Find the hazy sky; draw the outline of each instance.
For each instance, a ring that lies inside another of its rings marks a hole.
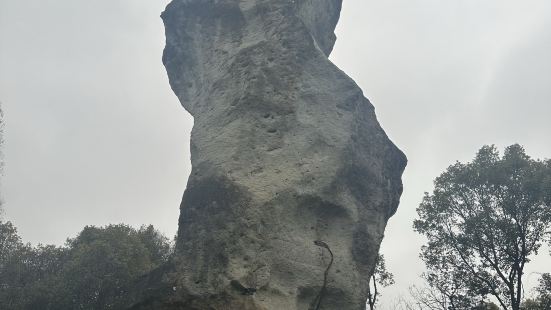
[[[179,203],[190,171],[189,136],[193,120],[180,105],[170,88],[161,60],[164,36],[160,13],[168,1],[134,0],[0,0],[0,98],[5,114],[5,173],[2,189],[7,218],[14,221],[24,239],[34,243],[61,243],[81,230],[83,226],[123,222],[135,225],[152,223],[170,236],[176,232]],[[404,175],[405,189],[399,211],[390,221],[383,246],[389,267],[395,274],[397,284],[385,291],[385,303],[404,293],[424,269],[417,255],[423,240],[411,230],[416,209],[425,191],[432,190],[432,180],[455,160],[468,161],[483,144],[495,144],[500,148],[518,141],[532,157],[551,158],[551,0],[469,0],[453,1],[431,0],[345,0],[337,32],[338,40],[331,59],[357,82],[375,106],[380,122],[391,138],[408,156],[409,164]],[[551,259],[542,257],[531,263],[528,278],[532,283],[538,278],[533,272],[551,271]]]

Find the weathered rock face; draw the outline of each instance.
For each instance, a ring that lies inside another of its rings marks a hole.
[[[177,243],[178,258],[168,278],[174,286],[163,307],[174,309],[315,309],[319,302],[321,309],[364,309],[368,282],[388,218],[396,211],[402,190],[401,175],[407,160],[387,137],[376,119],[373,107],[356,84],[327,59],[335,41],[334,31],[341,8],[341,0],[173,0],[162,15],[166,29],[166,46],[163,59],[172,88],[185,108],[194,116],[195,122],[191,138],[191,159],[193,167],[182,202]],[[326,287],[320,295],[331,256],[323,243],[332,251],[334,260],[328,272]]]

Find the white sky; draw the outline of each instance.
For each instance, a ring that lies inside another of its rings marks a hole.
[[[5,114],[5,173],[2,190],[7,218],[14,221],[24,239],[34,243],[62,243],[86,226],[122,222],[135,225],[152,223],[168,235],[176,232],[179,203],[190,171],[189,152],[189,135],[193,121],[171,92],[161,60],[164,36],[160,13],[168,1],[134,0],[0,0],[0,98]],[[388,304],[415,282],[424,268],[417,255],[423,240],[411,230],[416,209],[424,192],[432,190],[432,180],[455,160],[468,161],[483,144],[495,144],[500,148],[518,141],[535,158],[550,158],[551,152],[551,0],[473,0],[452,1],[432,0],[345,0],[337,32],[338,40],[331,59],[355,80],[375,106],[379,120],[391,138],[408,156],[409,164],[404,175],[405,190],[400,208],[389,224],[383,248],[390,269],[395,275],[397,284],[385,290],[383,302]],[[538,277],[530,272],[551,271],[551,261],[545,248],[543,255],[530,265],[528,278],[532,284]]]

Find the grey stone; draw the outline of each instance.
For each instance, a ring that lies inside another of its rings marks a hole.
[[[406,164],[406,157],[388,138],[376,119],[374,108],[354,81],[327,59],[335,42],[334,30],[340,14],[341,0],[173,0],[162,15],[166,30],[166,45],[163,60],[173,90],[186,110],[194,116],[191,144],[192,170],[181,206],[176,257],[170,267],[148,280],[152,287],[164,282],[165,289],[158,289],[134,309],[242,309],[307,310],[320,305],[319,309],[365,309],[368,281],[387,221],[396,211],[402,190],[401,175]],[[333,254],[334,261],[328,271],[324,289],[324,275],[332,258],[325,244]]]

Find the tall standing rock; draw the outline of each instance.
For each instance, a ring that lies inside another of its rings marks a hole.
[[[162,15],[166,29],[166,46],[163,59],[174,92],[195,121],[191,137],[191,154],[192,170],[182,202],[177,241],[177,258],[172,271],[165,278],[173,284],[163,307],[173,309],[317,309],[364,310],[369,279],[387,221],[396,210],[402,190],[401,175],[406,164],[406,157],[388,138],[376,119],[374,108],[351,79],[327,59],[335,42],[334,30],[340,14],[341,0],[173,0]]]

